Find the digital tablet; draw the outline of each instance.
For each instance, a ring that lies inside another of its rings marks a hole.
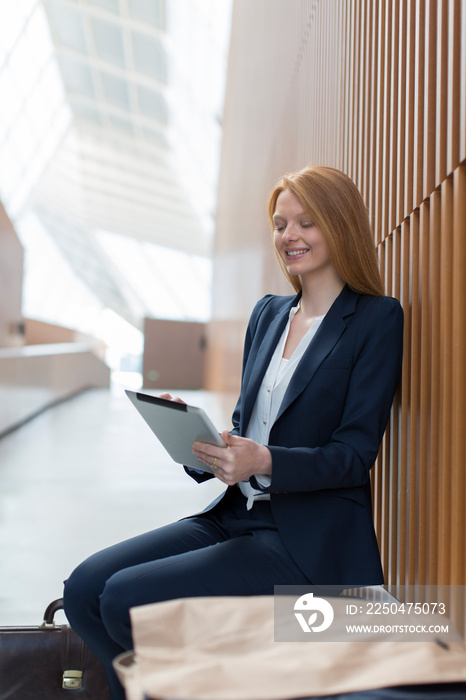
[[[125,389],[127,395],[148,425],[175,462],[197,469],[212,473],[212,469],[207,465],[199,461],[196,456],[192,454],[192,443],[197,440],[225,447],[225,443],[205,412],[201,408]]]

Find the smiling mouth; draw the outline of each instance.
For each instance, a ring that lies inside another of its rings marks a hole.
[[[302,249],[298,250],[294,250],[286,251],[286,255],[289,257],[293,257],[298,256],[305,254],[310,250],[308,249]]]

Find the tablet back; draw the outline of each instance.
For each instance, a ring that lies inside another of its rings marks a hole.
[[[134,391],[126,390],[126,393],[140,414],[175,462],[200,470],[211,472],[211,468],[200,462],[192,453],[192,445],[195,440],[225,446],[220,435],[204,411],[200,408]]]

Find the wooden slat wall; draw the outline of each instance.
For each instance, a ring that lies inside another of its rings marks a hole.
[[[263,250],[261,274],[241,278],[242,295],[251,287],[251,300],[233,318],[240,328],[257,296],[258,277],[262,293],[285,291],[269,251],[264,208],[265,195],[282,173],[314,162],[341,168],[357,183],[369,208],[387,292],[401,300],[405,313],[405,347],[403,377],[373,476],[374,515],[387,581],[391,585],[466,584],[466,461],[466,3],[458,0],[301,0],[236,0],[233,21],[233,36],[224,129],[226,144],[223,151],[216,250],[218,260],[233,263],[248,251]],[[216,354],[216,323],[222,324],[222,304],[231,305],[217,278],[216,317],[212,323],[211,354]],[[234,212],[237,205],[245,233],[235,217],[223,216],[223,211]],[[211,388],[222,388],[222,379],[212,378]]]

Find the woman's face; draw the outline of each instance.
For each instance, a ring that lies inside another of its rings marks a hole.
[[[328,271],[334,273],[335,269],[330,259],[328,246],[324,235],[314,224],[311,218],[304,210],[297,196],[290,189],[285,189],[278,196],[273,217],[274,229],[274,244],[279,255],[283,261],[290,275],[299,275],[302,279],[309,275],[314,275],[318,272]]]

